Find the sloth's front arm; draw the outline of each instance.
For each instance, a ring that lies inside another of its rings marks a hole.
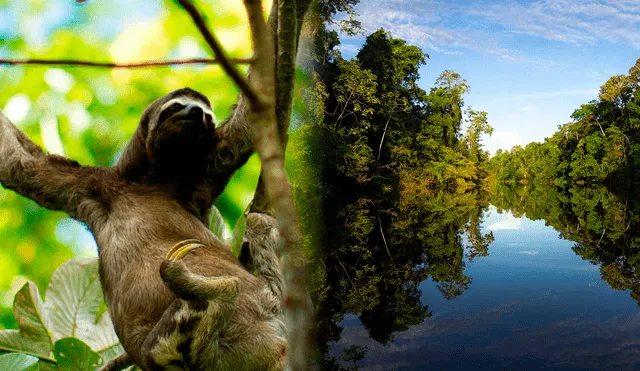
[[[104,184],[109,178],[107,169],[80,166],[77,162],[58,155],[47,154],[15,126],[4,114],[0,111],[0,182],[3,187],[13,190],[23,196],[31,199],[47,209],[64,211],[77,219],[87,222],[91,219],[104,217],[104,208],[100,207],[100,199],[105,196],[101,190]]]

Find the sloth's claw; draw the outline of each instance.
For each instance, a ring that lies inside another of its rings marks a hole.
[[[166,256],[166,260],[172,261],[176,261],[181,259],[193,250],[200,247],[204,247],[204,245],[200,243],[200,241],[196,239],[189,239],[180,242],[175,245],[171,247]]]

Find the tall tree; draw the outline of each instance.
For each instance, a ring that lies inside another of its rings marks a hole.
[[[466,121],[468,124],[467,132],[464,137],[467,147],[469,159],[475,163],[479,163],[483,159],[481,146],[481,135],[484,134],[491,136],[493,130],[492,126],[489,125],[487,117],[488,113],[484,111],[475,111],[469,106],[465,112],[467,117]]]

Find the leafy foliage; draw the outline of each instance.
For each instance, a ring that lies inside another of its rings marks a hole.
[[[42,301],[38,288],[33,282],[27,282],[15,297],[14,314],[19,330],[0,330],[0,351],[9,353],[0,358],[0,362],[14,362],[16,369],[28,369],[37,362],[40,369],[93,370],[123,352],[106,309],[98,277],[98,262],[96,258],[88,259],[72,259],[62,265],[54,274],[47,288],[45,302]],[[14,368],[0,368],[1,369],[14,370]]]
[[[15,353],[0,355],[0,369],[4,370],[21,371],[38,370],[38,365],[37,367],[38,358],[24,354]]]
[[[639,60],[629,71],[629,75],[615,75],[601,86],[598,99],[582,105],[571,114],[572,122],[559,126],[558,131],[541,143],[531,143],[524,147],[515,147],[507,152],[499,151],[488,164],[488,169],[498,183],[550,185],[566,187],[570,184],[587,185],[604,184],[621,189],[630,189],[640,183],[640,151],[640,131],[640,83],[638,71]]]
[[[391,342],[395,333],[420,323],[430,316],[429,308],[421,299],[420,283],[430,277],[446,299],[453,299],[461,295],[473,281],[464,272],[467,260],[487,255],[493,235],[483,235],[479,229],[486,201],[481,194],[466,192],[478,185],[481,163],[486,156],[481,148],[480,134],[491,132],[486,113],[473,111],[474,130],[472,151],[476,157],[471,161],[470,151],[461,141],[463,95],[469,88],[465,80],[453,71],[444,71],[429,93],[417,86],[420,68],[429,57],[418,48],[392,36],[381,29],[368,36],[356,58],[345,60],[334,48],[340,43],[336,33],[326,32],[319,37],[314,68],[317,78],[314,105],[303,137],[310,153],[317,153],[317,160],[309,162],[323,181],[308,188],[320,198],[314,201],[322,209],[323,230],[307,232],[320,234],[318,252],[311,260],[312,291],[317,307],[319,350],[326,369],[344,369],[343,362],[352,363],[354,369],[367,351],[364,347],[347,348],[340,360],[330,356],[328,344],[340,339],[341,329],[339,323],[347,313],[357,315],[373,339],[382,343]],[[469,244],[462,239],[463,233],[469,233]]]
[[[484,134],[492,135],[493,129],[488,123],[487,112],[483,111],[475,111],[469,107],[465,112],[466,113],[468,125],[467,132],[464,136],[464,140],[468,157],[472,162],[477,163],[486,161],[488,158],[488,153],[481,150],[481,135]]]
[[[60,368],[64,370],[83,371],[96,369],[102,362],[100,355],[92,350],[87,344],[76,338],[63,338],[55,343],[54,352],[56,360]]]

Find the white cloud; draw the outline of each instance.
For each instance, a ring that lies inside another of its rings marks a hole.
[[[528,105],[526,106],[522,106],[517,108],[518,110],[523,111],[536,111],[538,109],[537,106],[533,105]]]
[[[500,46],[494,34],[484,31],[482,27],[466,28],[459,28],[457,21],[450,25],[446,22],[463,15],[460,7],[454,4],[450,4],[433,1],[410,2],[399,0],[371,0],[359,4],[356,9],[360,16],[358,18],[361,22],[367,34],[381,28],[390,31],[396,37],[402,38],[411,44],[417,45],[429,52],[436,51],[445,54],[461,54],[460,48],[470,49],[484,53],[498,56],[508,60],[524,60],[518,51]],[[349,38],[343,35],[343,40]]]
[[[599,93],[598,89],[578,89],[574,90],[563,90],[543,92],[525,93],[518,94],[517,92],[508,96],[500,96],[495,98],[502,101],[506,100],[517,101],[522,100],[545,99],[550,99],[559,97],[570,96],[583,96],[595,98]]]
[[[486,228],[491,231],[502,230],[523,230],[522,223],[522,218],[516,218],[509,214],[507,214],[504,219],[498,222],[492,223]]]
[[[640,8],[638,1],[598,0],[540,0],[527,3],[506,2],[490,5],[479,3],[467,9],[464,13],[481,18],[502,26],[509,32],[537,36],[550,40],[576,44],[591,43],[602,40],[624,44],[628,44],[640,49]]]
[[[527,255],[531,256],[536,255],[540,252],[539,251],[533,250],[523,250],[518,252],[521,254]]]
[[[505,0],[491,5],[479,0],[470,5],[442,1],[426,0],[415,2],[400,0],[371,0],[362,2],[355,7],[366,33],[370,33],[382,27],[410,43],[421,46],[425,51],[449,54],[461,53],[460,49],[468,49],[510,60],[534,64],[549,68],[557,64],[553,62],[527,59],[517,47],[505,47],[515,34],[533,35],[551,40],[575,44],[592,43],[602,40],[630,45],[640,49],[640,3],[635,0],[539,0],[523,3]]]
[[[602,78],[599,72],[593,69],[589,69],[586,74],[587,77],[593,79],[600,79]]]
[[[339,47],[340,51],[343,53],[353,54],[357,54],[361,46],[359,45],[354,44],[350,43],[341,43]]]

